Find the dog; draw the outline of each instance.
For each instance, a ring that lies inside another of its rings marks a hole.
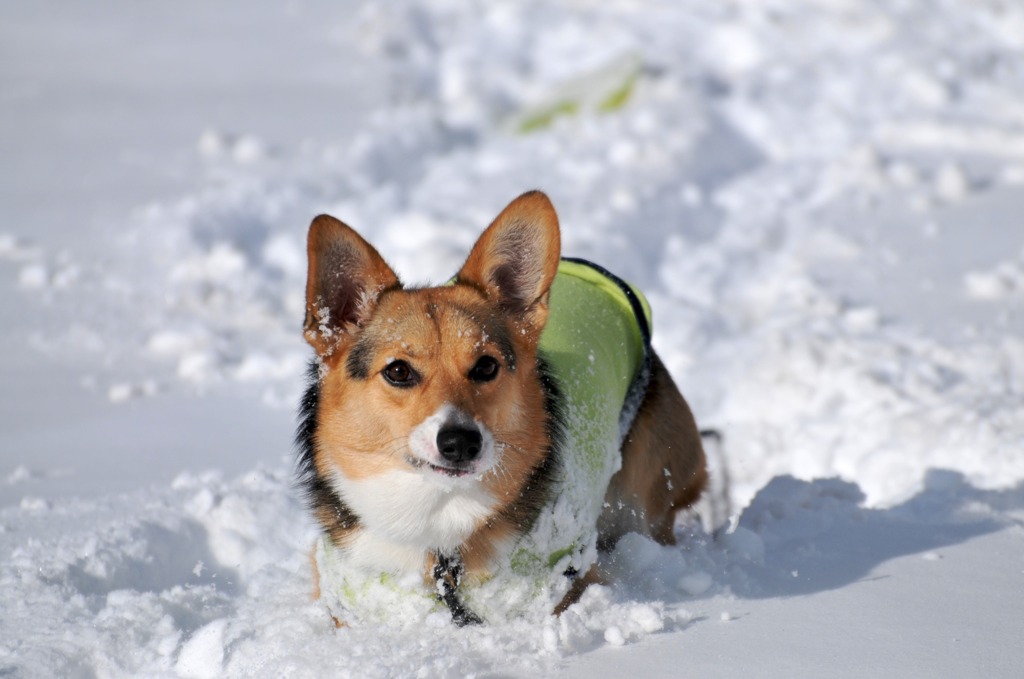
[[[340,595],[346,608],[359,606],[351,578],[358,573],[407,585],[448,609],[457,625],[482,622],[487,584],[507,600],[510,592],[546,592],[545,614],[561,614],[590,584],[604,581],[597,559],[629,531],[638,532],[666,545],[674,544],[675,515],[698,500],[709,478],[700,434],[688,405],[650,344],[650,311],[641,292],[600,267],[582,260],[561,259],[558,217],[547,195],[533,190],[512,201],[479,238],[459,272],[444,286],[407,289],[372,245],[343,223],[325,214],[314,218],[309,230],[304,337],[317,353],[302,403],[297,437],[300,481],[322,533],[313,556],[317,598],[326,586]],[[325,586],[325,570],[335,570],[346,583]]]

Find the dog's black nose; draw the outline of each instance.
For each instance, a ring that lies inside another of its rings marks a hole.
[[[482,446],[482,438],[479,430],[454,427],[441,429],[438,433],[436,441],[438,450],[443,458],[449,462],[458,463],[473,460],[480,454]]]

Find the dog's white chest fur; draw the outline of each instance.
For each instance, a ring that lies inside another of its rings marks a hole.
[[[345,547],[353,563],[359,566],[395,573],[423,572],[425,554],[430,550],[452,551],[462,544],[492,512],[497,501],[477,480],[465,479],[450,483],[441,483],[416,470],[399,470],[359,480],[352,480],[339,473],[333,474],[332,483],[335,490],[360,519],[361,528]]]

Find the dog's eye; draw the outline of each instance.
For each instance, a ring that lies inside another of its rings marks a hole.
[[[386,366],[382,372],[385,379],[391,384],[395,386],[406,387],[412,386],[418,382],[418,376],[412,368],[404,361],[400,360],[396,360]]]
[[[469,379],[476,382],[487,382],[492,380],[498,375],[499,369],[499,365],[498,360],[490,356],[483,356],[478,360],[469,373]]]

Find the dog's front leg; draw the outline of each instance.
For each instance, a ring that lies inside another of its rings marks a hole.
[[[482,624],[483,620],[464,606],[458,595],[457,590],[462,578],[463,568],[460,556],[448,556],[437,552],[430,555],[433,562],[432,568],[428,566],[431,576],[430,580],[435,590],[435,594],[448,608],[452,615],[452,620],[457,626],[461,627],[471,624]]]
[[[553,615],[559,616],[572,605],[576,603],[580,598],[585,590],[592,584],[607,584],[607,580],[601,575],[597,562],[581,577],[577,577],[573,582],[568,591],[553,611]]]

